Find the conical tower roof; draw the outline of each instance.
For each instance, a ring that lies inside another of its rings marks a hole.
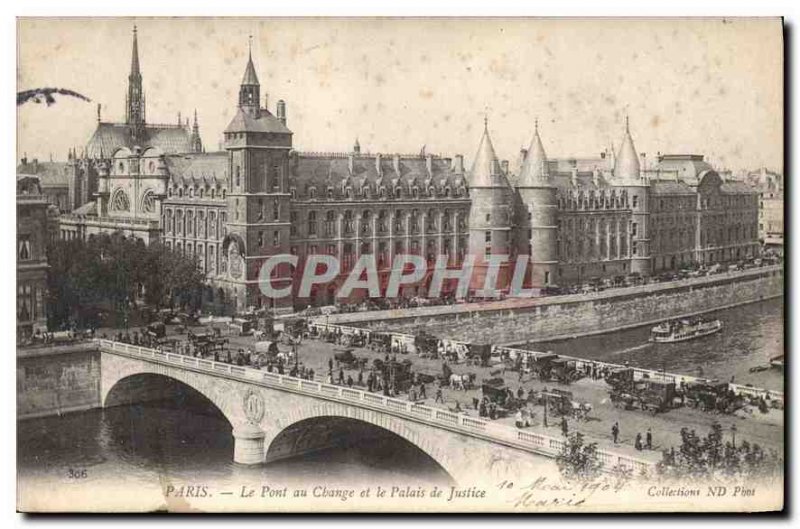
[[[626,116],[626,126],[625,135],[615,161],[614,170],[614,179],[618,181],[626,180],[629,181],[638,181],[640,178],[640,165],[638,157],[630,132],[628,119]]]
[[[520,176],[518,180],[518,187],[535,187],[549,183],[549,173],[547,165],[547,158],[538,130],[538,121],[535,125],[535,131],[525,159],[520,172]]]
[[[470,171],[470,187],[499,187],[508,185],[506,180],[503,175],[488,131],[488,121],[485,119],[485,126],[482,138],[476,154],[474,162]]]
[[[241,85],[258,85],[260,84],[256,74],[255,68],[252,59],[251,49],[248,53],[248,61],[244,75],[242,80]]]

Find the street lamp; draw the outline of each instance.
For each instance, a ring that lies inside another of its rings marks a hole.
[[[736,448],[735,439],[736,441],[735,435],[736,437],[737,428],[735,424],[730,425],[730,429],[732,436],[732,444],[734,449]]]

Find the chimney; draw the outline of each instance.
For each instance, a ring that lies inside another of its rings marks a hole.
[[[381,162],[382,158],[380,153],[377,153],[375,159],[376,173],[380,176],[382,175],[382,171]]]
[[[606,157],[606,152],[604,151],[600,153],[600,158],[604,160]]]
[[[394,154],[393,158],[393,162],[394,170],[397,175],[401,175],[400,156],[399,154]]]
[[[21,160],[21,164],[23,165],[27,165],[28,161],[27,154],[24,154]]]
[[[269,108],[269,103],[268,105],[269,99],[269,94],[267,93],[265,93],[264,100],[264,108],[267,109]]]
[[[33,171],[34,173],[38,173],[38,159],[36,158],[34,158],[32,162],[33,166]]]
[[[277,108],[276,113],[277,113],[277,117],[283,125],[286,125],[287,120],[286,115],[286,104],[284,100],[279,100],[277,104]]]
[[[507,160],[502,160],[501,163],[501,168],[504,175],[508,175],[509,171],[509,161]]]
[[[457,174],[463,174],[464,172],[464,159],[462,154],[456,154],[455,157],[454,172]]]
[[[521,162],[524,162],[527,157],[528,153],[528,150],[525,148],[521,148],[520,151],[520,158]]]

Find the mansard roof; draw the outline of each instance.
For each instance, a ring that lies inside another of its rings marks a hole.
[[[130,125],[122,123],[110,123],[100,122],[97,127],[86,147],[86,154],[90,158],[110,157],[116,149],[123,147],[131,149],[137,144],[144,149],[155,146],[165,153],[193,153],[193,147],[190,131],[179,125],[145,125],[145,138],[137,143],[133,141]]]
[[[385,186],[390,190],[395,186],[405,186],[406,190],[415,185],[424,191],[429,185],[440,190],[449,187],[454,190],[467,185],[464,175],[454,172],[450,159],[430,155],[430,174],[428,170],[428,158],[419,155],[380,154],[380,173],[378,169],[377,154],[333,153],[296,153],[290,163],[291,182],[302,198],[308,187],[316,187],[317,197],[322,197],[329,186],[338,192],[343,187],[350,186],[357,190],[364,186]]]
[[[33,175],[37,176],[42,187],[61,186],[68,186],[69,182],[68,177],[68,171],[69,163],[65,162],[44,162],[27,160],[26,163],[19,164],[16,169],[17,175]]]

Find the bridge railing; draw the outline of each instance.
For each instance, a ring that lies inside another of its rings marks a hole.
[[[101,339],[95,339],[102,351],[195,370],[205,372],[212,376],[222,375],[279,389],[286,389],[299,393],[383,411],[419,422],[502,443],[550,457],[555,457],[564,449],[565,441],[548,435],[525,430],[442,409],[356,389],[282,375],[257,369],[229,364]],[[654,470],[654,462],[600,450],[599,457],[606,471],[618,465],[638,472]]]

